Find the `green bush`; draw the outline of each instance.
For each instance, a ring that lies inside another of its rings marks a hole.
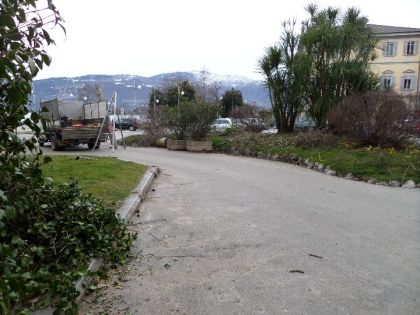
[[[124,261],[125,253],[129,249],[134,238],[120,219],[116,217],[114,209],[106,208],[97,200],[87,195],[81,195],[79,187],[75,184],[57,184],[47,179],[41,186],[28,188],[27,193],[34,197],[27,202],[20,200],[16,203],[2,195],[0,207],[1,230],[0,238],[0,314],[21,314],[50,304],[68,314],[77,314],[77,306],[75,302],[78,295],[73,283],[86,273],[89,260],[94,257],[104,257],[104,267]]]
[[[217,115],[217,108],[215,105],[200,101],[191,101],[193,102],[182,101],[179,107],[166,107],[163,111],[164,123],[172,132],[176,138],[180,140],[184,139],[201,140],[206,137],[210,131],[210,127]]]
[[[231,145],[230,141],[225,138],[226,137],[216,135],[212,135],[210,139],[211,139],[213,147],[213,149],[217,152],[229,152],[231,147]]]
[[[50,64],[51,60],[44,48],[54,43],[48,32],[50,27],[55,25],[62,26],[62,19],[52,1],[48,1],[48,6],[37,1],[29,0],[1,0],[0,5],[0,58],[0,191],[0,314],[28,314],[30,310],[49,305],[53,305],[66,314],[77,314],[77,306],[75,302],[78,293],[74,287],[74,281],[86,273],[88,260],[94,256],[104,257],[105,265],[123,261],[126,250],[130,247],[133,237],[111,209],[107,209],[98,201],[89,196],[82,196],[76,184],[56,184],[42,176],[41,166],[51,158],[42,158],[42,151],[36,146],[41,129],[37,124],[46,124],[46,119],[29,109],[31,89],[31,83],[39,71]],[[26,140],[19,139],[15,132],[16,128],[26,125],[34,135]]]
[[[117,141],[119,145],[124,145],[136,147],[140,146],[141,141],[142,139],[142,135],[130,135],[126,137],[125,137],[122,139],[120,139]]]
[[[190,105],[189,118],[190,123],[187,128],[187,137],[192,140],[203,140],[209,133],[211,129],[211,125],[217,116],[217,108],[215,105],[204,102],[195,102]]]

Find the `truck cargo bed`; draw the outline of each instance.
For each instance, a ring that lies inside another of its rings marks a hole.
[[[98,135],[100,129],[98,128],[86,127],[64,127],[61,132],[61,136],[62,140],[79,139],[96,139]],[[104,127],[101,133],[100,141],[104,141],[105,139],[107,134],[105,131],[106,128]]]

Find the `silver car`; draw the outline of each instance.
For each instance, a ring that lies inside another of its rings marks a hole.
[[[232,128],[232,120],[229,118],[219,118],[215,120],[211,126],[211,127],[213,131],[218,133],[222,133],[226,131],[226,129]]]

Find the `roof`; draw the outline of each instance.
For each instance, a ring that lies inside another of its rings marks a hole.
[[[420,28],[400,27],[384,25],[368,24],[368,26],[372,31],[373,33],[379,35],[384,34],[403,34],[416,33],[420,33]]]

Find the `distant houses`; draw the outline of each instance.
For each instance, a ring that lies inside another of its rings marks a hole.
[[[381,77],[381,81],[384,86],[392,88],[397,92],[405,94],[419,94],[420,74],[420,55],[419,51],[420,35],[420,28],[411,28],[369,24],[370,28],[374,34],[380,41],[376,59],[372,62],[373,70]]]

